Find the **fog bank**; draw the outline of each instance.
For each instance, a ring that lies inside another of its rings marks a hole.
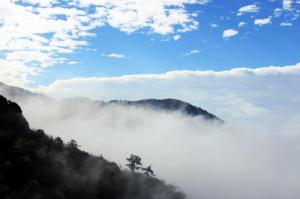
[[[45,104],[37,101],[30,101],[21,103],[25,116],[33,128],[41,128],[51,135],[60,137],[64,140],[76,139],[81,148],[97,155],[103,154],[105,158],[125,166],[125,158],[132,153],[141,156],[145,165],[151,164],[157,176],[177,185],[192,199],[206,198],[213,199],[233,199],[300,198],[299,188],[300,178],[300,161],[298,157],[300,153],[300,146],[299,117],[273,124],[270,120],[268,124],[248,121],[247,124],[227,123],[221,126],[216,126],[211,123],[207,123],[200,118],[187,117],[179,113],[170,113],[153,111],[145,109],[113,105],[103,108],[99,108],[87,103],[78,104],[62,103]]]

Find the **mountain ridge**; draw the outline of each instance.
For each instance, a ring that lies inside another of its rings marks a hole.
[[[107,106],[112,105],[117,105],[131,107],[144,108],[153,110],[157,111],[174,112],[179,112],[187,116],[192,117],[197,117],[199,116],[208,121],[213,121],[219,123],[224,123],[224,121],[218,117],[208,111],[184,101],[176,99],[171,98],[161,99],[145,99],[133,101],[123,100],[112,100],[108,101],[94,100],[84,97],[72,97],[63,99],[58,101],[46,95],[41,94],[32,92],[22,88],[10,86],[0,82],[0,94],[1,94],[10,99],[16,101],[20,103],[24,100],[28,100],[32,98],[39,100],[44,100],[49,103],[62,102],[66,102],[65,105],[80,103],[87,103],[94,106],[99,107]]]
[[[116,104],[122,104],[126,106],[133,106],[151,108],[157,110],[163,110],[169,112],[178,111],[182,112],[182,113],[192,117],[200,116],[207,120],[213,120],[218,121],[223,123],[223,120],[203,109],[199,107],[197,107],[189,103],[176,99],[171,98],[161,99],[157,99],[153,98],[151,99],[146,99],[134,101],[118,100],[113,100],[109,101],[109,103]]]

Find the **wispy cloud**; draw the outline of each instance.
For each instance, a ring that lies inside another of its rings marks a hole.
[[[72,65],[77,64],[80,62],[74,61],[69,61],[68,64]]]
[[[284,22],[280,23],[280,26],[292,26],[293,24],[289,22]]]
[[[239,27],[243,27],[247,25],[247,23],[243,21],[241,22],[239,22],[238,25]]]
[[[281,8],[277,8],[275,9],[274,10],[274,17],[280,17],[282,14],[282,9]]]
[[[122,54],[114,53],[106,54],[102,53],[101,56],[110,58],[119,59],[126,58],[128,57]]]
[[[173,38],[176,42],[178,40],[182,37],[179,35],[174,35]]]
[[[194,49],[182,55],[184,56],[188,56],[200,53],[200,50],[198,49]]]
[[[242,7],[238,10],[238,14],[236,15],[243,15],[245,13],[255,13],[259,11],[260,7],[256,6],[258,5],[253,4],[251,5],[247,5]]]

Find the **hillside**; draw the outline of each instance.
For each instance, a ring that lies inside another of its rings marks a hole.
[[[19,105],[0,96],[0,198],[7,199],[78,199],[86,198],[91,199],[105,198],[110,199],[181,199],[185,198],[183,193],[179,192],[174,186],[166,184],[161,180],[138,173],[132,173],[127,170],[120,169],[117,164],[108,161],[102,157],[93,156],[86,152],[80,150],[75,140],[65,143],[59,138],[55,138],[48,136],[41,130],[32,130],[23,115]]]

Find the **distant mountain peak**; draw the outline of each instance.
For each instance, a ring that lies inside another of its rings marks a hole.
[[[217,121],[223,123],[223,120],[203,109],[199,107],[194,106],[189,103],[176,99],[171,98],[168,98],[164,99],[146,99],[135,101],[115,100],[113,100],[106,103],[125,105],[126,106],[132,106],[148,108],[165,111],[171,112],[178,111],[182,112],[182,113],[192,117],[200,116],[204,118],[206,120],[212,120]]]
[[[180,112],[187,116],[194,117],[201,117],[208,121],[213,121],[223,123],[223,120],[203,109],[195,106],[189,103],[176,99],[171,98],[161,99],[144,99],[136,101],[118,100],[105,101],[95,100],[83,97],[74,97],[70,98],[67,98],[60,101],[66,106],[82,104],[89,104],[90,106],[101,107],[115,104],[123,106],[129,106],[141,108],[145,108],[159,111],[172,112]],[[0,94],[3,95],[11,100],[16,101],[20,103],[29,99],[35,99],[40,100],[51,103],[61,103],[45,95],[34,93],[22,88],[15,87],[4,84],[0,82]]]

